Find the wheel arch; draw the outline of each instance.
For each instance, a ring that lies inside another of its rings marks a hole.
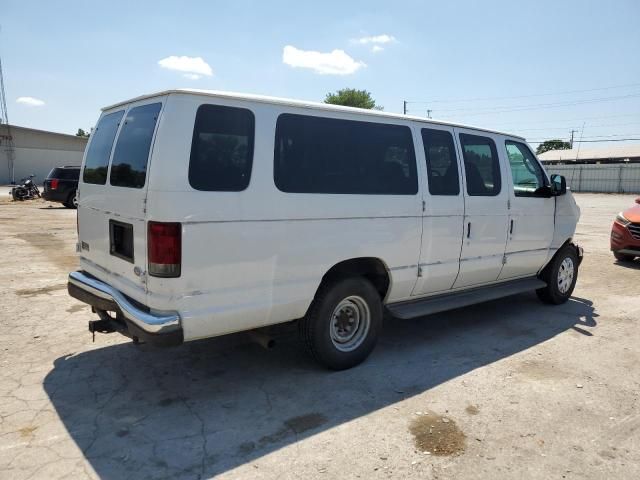
[[[368,279],[374,286],[380,295],[383,302],[391,288],[391,277],[388,266],[379,258],[375,257],[358,257],[341,261],[332,266],[323,276],[318,289],[328,282],[343,278],[354,276],[362,276]]]
[[[569,237],[549,256],[543,267],[539,270],[538,276],[541,277],[545,275],[553,261],[560,251],[562,251],[565,247],[569,245],[573,246],[576,250],[576,254],[578,258],[578,266],[582,261],[583,256],[582,253],[582,249],[578,245],[573,242],[573,237]]]

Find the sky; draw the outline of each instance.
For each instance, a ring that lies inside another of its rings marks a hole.
[[[66,133],[93,127],[102,107],[146,93],[179,87],[234,91],[316,101],[322,101],[327,93],[344,87],[367,89],[387,112],[402,113],[405,99],[409,113],[433,118],[498,129],[525,136],[532,143],[551,138],[568,139],[571,130],[590,147],[621,144],[601,141],[640,137],[640,2],[633,0],[585,1],[332,1],[159,1],[57,1],[3,0],[0,9],[0,49],[10,124]]]

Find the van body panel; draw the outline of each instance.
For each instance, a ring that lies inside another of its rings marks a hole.
[[[568,241],[572,239],[575,234],[575,228],[580,216],[580,209],[575,200],[570,190],[567,190],[566,194],[561,196],[555,197],[555,220],[553,236],[550,248],[548,252],[546,260],[541,269],[550,261],[555,253]]]
[[[218,222],[189,224],[184,227],[183,246],[183,270],[190,272],[181,289],[169,298],[168,308],[177,296],[180,309],[184,314],[184,338],[198,338],[211,335],[220,330],[224,333],[262,326],[303,317],[313,298],[323,276],[332,266],[351,258],[378,256],[389,261],[393,287],[388,295],[390,300],[409,296],[416,278],[414,269],[404,268],[416,258],[402,249],[402,245],[414,245],[413,253],[417,251],[419,239],[417,220],[400,219],[291,220],[222,223]],[[150,285],[154,290],[160,279],[150,279]],[[201,262],[204,254],[208,262]],[[203,242],[202,237],[212,241]]]

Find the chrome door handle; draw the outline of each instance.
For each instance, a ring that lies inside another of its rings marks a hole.
[[[514,220],[512,219],[511,218],[510,225],[510,233],[512,236],[513,232],[514,224]]]

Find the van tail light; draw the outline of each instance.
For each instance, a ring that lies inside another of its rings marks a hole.
[[[148,224],[148,272],[151,276],[168,278],[179,277],[181,273],[181,223],[171,223],[150,221]]]
[[[56,190],[58,187],[59,180],[57,179],[51,179],[50,182],[50,186],[51,190]]]

